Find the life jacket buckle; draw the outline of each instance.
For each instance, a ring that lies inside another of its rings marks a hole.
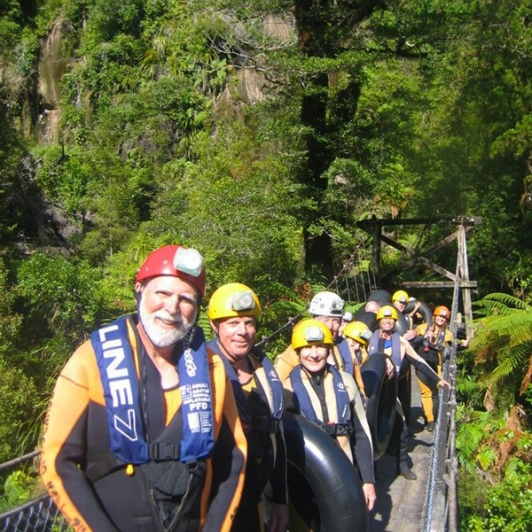
[[[168,443],[154,442],[149,445],[149,458],[152,460],[157,462],[162,461],[179,460],[180,456],[180,448],[179,444],[173,443]]]

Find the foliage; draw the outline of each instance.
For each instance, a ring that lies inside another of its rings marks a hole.
[[[35,254],[30,259],[23,262],[18,271],[18,291],[23,301],[27,314],[25,322],[25,334],[36,339],[46,338],[52,331],[60,331],[75,347],[83,338],[83,334],[91,331],[99,320],[99,314],[103,308],[103,300],[98,291],[99,272],[82,262],[75,263],[62,256],[51,257],[41,254]]]
[[[290,332],[289,320],[303,314],[313,293],[327,286],[357,248],[359,263],[372,259],[356,222],[374,216],[387,218],[482,216],[468,243],[472,279],[478,279],[481,294],[498,291],[477,303],[478,330],[471,349],[461,353],[458,395],[464,406],[458,444],[465,470],[501,488],[479,487],[478,521],[470,520],[471,529],[510,528],[511,507],[505,510],[504,486],[527,493],[525,417],[532,412],[530,312],[532,193],[531,47],[530,4],[521,0],[356,2],[216,1],[165,2],[49,0],[19,3],[6,0],[0,4],[0,51],[4,62],[0,82],[0,304],[2,422],[7,454],[14,452],[14,434],[28,422],[26,446],[36,441],[43,409],[57,371],[80,341],[97,325],[134,308],[131,282],[142,259],[155,247],[174,241],[197,247],[207,259],[208,295],[226,281],[242,281],[256,289],[264,309],[259,329],[271,357],[285,348]],[[40,94],[39,64],[60,21],[60,43],[69,67],[58,82],[61,98],[57,110]],[[417,235],[412,228],[396,229],[394,236],[411,249],[429,248],[445,236],[449,225],[438,224]],[[394,280],[405,263],[403,254],[383,247],[381,269]],[[453,272],[454,256],[440,249],[429,257]],[[334,287],[345,294],[353,310],[362,302],[349,298],[340,278]],[[403,275],[428,279],[428,273],[419,269]],[[208,330],[204,300],[199,322]]]
[[[19,443],[27,427],[28,420],[33,419],[34,409],[33,401],[37,396],[37,390],[32,378],[25,374],[24,370],[11,368],[4,360],[0,360],[0,418],[2,422],[0,426],[0,463],[15,458],[18,453],[25,451]]]
[[[29,474],[22,470],[18,470],[10,474],[7,478],[3,486],[4,495],[0,499],[0,511],[5,511],[11,508],[19,506],[28,500],[33,495],[34,479]]]
[[[520,401],[527,407],[526,403],[521,398],[532,380],[532,307],[514,296],[495,292],[476,302],[477,312],[482,317],[476,321],[475,337],[471,345],[471,357],[474,351],[474,360],[470,360],[482,374],[478,385],[486,389],[486,399],[490,410],[498,404],[506,410],[512,407],[515,401]]]
[[[514,296],[495,292],[476,302],[478,318],[475,323],[476,335],[461,361],[466,364],[464,373],[473,368],[478,380],[464,380],[459,389],[459,397],[464,403],[459,410],[459,427],[456,444],[461,466],[460,485],[476,486],[471,493],[460,499],[461,530],[527,530],[532,514],[531,498],[532,490],[532,434],[529,429],[528,419],[532,411],[530,397],[532,387],[530,383],[531,347],[530,305]],[[482,406],[478,396],[480,391],[484,392],[483,403],[485,411],[473,410]],[[478,484],[477,477],[484,479],[482,485]]]
[[[459,475],[459,486],[469,486],[460,496],[460,530],[526,530],[531,516],[530,496],[532,492],[532,469],[530,464],[532,456],[532,433],[524,429],[518,411],[514,410],[506,420],[494,418],[489,412],[477,412],[461,407],[459,419],[460,424],[457,439],[458,456],[462,466]]]

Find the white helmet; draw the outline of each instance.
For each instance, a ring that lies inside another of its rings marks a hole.
[[[344,313],[344,300],[340,298],[337,294],[327,291],[323,291],[315,295],[310,303],[309,312],[312,316],[325,316],[342,317]]]

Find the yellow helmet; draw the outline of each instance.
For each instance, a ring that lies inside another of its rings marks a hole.
[[[333,339],[332,334],[328,327],[323,323],[315,319],[306,319],[301,321],[294,327],[292,335],[291,346],[294,350],[315,345],[333,345]]]
[[[409,300],[409,296],[406,291],[402,290],[398,290],[393,294],[392,298],[392,302],[398,301],[407,304]]]
[[[398,319],[398,315],[397,311],[394,306],[388,305],[386,305],[381,307],[377,313],[376,320],[378,321],[384,318],[390,318],[395,320],[396,322]]]
[[[352,339],[365,346],[367,346],[372,335],[372,333],[368,326],[364,322],[358,321],[354,321],[347,324],[343,332],[344,336]]]
[[[250,288],[243,284],[239,283],[230,283],[222,286],[215,291],[210,299],[207,314],[210,320],[214,320],[232,317],[249,316],[258,317],[261,313],[261,306],[258,297]]]

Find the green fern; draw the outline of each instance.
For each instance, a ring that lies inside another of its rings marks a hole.
[[[511,295],[499,293],[493,293],[475,303],[477,315],[483,316],[475,322],[476,335],[469,348],[475,357],[474,362],[483,378],[481,383],[490,391],[494,404],[506,404],[506,408],[510,408],[518,397],[519,390],[526,378],[526,374],[532,354],[532,306]],[[509,398],[509,404],[499,400],[503,398]]]

